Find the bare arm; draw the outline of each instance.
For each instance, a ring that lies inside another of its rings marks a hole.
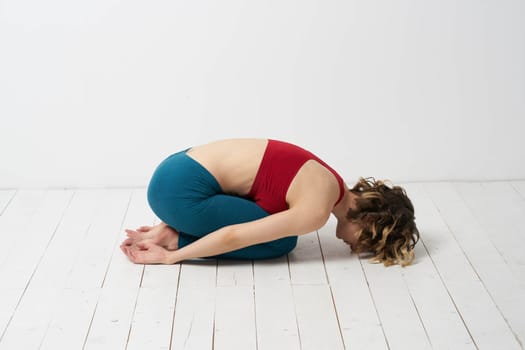
[[[186,246],[175,251],[169,251],[166,263],[171,264],[179,262],[187,259],[213,256],[232,251],[259,243],[268,242],[282,237],[302,235],[313,231],[323,226],[329,218],[330,211],[312,211],[311,208],[295,207],[285,211],[273,214],[267,217],[253,221],[224,227],[209,234]]]
[[[186,246],[174,251],[169,251],[150,242],[141,241],[136,244],[140,250],[122,248],[134,263],[157,263],[172,264],[188,259],[214,256],[257,244],[272,241],[284,237],[302,235],[316,230],[324,225],[329,218],[334,201],[338,194],[338,187],[320,177],[312,176],[303,178],[298,182],[292,184],[289,190],[289,209],[284,211],[273,214],[258,220],[224,227],[208,234]],[[321,166],[327,178],[334,176],[322,166],[312,161],[310,167]]]

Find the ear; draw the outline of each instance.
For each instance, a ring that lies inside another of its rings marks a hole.
[[[373,212],[366,212],[361,218],[363,224],[367,225],[367,226],[372,224],[374,222],[379,220],[380,216],[378,213]]]

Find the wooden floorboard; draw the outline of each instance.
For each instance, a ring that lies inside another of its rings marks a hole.
[[[375,303],[368,284],[361,262],[356,255],[351,253],[350,248],[335,237],[336,220],[332,217],[324,227],[318,231],[324,263],[339,326],[343,339],[344,347],[351,349],[388,349],[382,323],[379,320]]]
[[[286,256],[272,260],[239,261],[223,259],[197,259],[174,265],[138,265],[130,263],[118,248],[125,236],[124,229],[153,224],[159,221],[147,206],[146,189],[77,189],[73,190],[21,189],[0,189],[0,236],[3,253],[0,258],[0,349],[258,349],[522,349],[525,341],[525,259],[522,252],[525,241],[525,229],[521,222],[525,215],[525,181],[442,183],[411,183],[403,184],[416,209],[416,221],[421,233],[414,264],[406,268],[373,264],[351,252],[349,247],[335,237],[336,220],[332,218],[321,230],[300,237],[296,248]]]
[[[492,231],[491,227],[483,224],[477,211],[470,210],[466,203],[471,202],[475,199],[469,196],[468,191],[464,191],[467,184],[456,184],[454,185],[442,185],[433,197],[437,204],[441,213],[458,243],[482,282],[485,288],[510,328],[521,343],[525,342],[525,303],[521,302],[525,294],[525,287],[515,270],[515,264],[510,263],[505,259],[505,255],[494,242],[501,239],[498,231]],[[489,193],[480,199],[487,202],[491,200]],[[496,210],[492,215],[501,215]],[[478,193],[475,198],[478,201]]]
[[[408,187],[413,197],[415,207],[419,208],[421,220],[422,242],[426,247],[431,259],[440,273],[443,282],[455,304],[470,335],[478,348],[489,348],[500,347],[508,349],[518,349],[520,345],[515,338],[500,312],[465,252],[462,246],[458,244],[453,231],[434,204],[432,198],[442,194],[443,188],[447,183],[421,185],[417,190],[414,186]]]

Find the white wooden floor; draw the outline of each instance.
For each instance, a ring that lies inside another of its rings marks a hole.
[[[286,257],[269,261],[197,260],[169,266],[134,265],[120,252],[119,245],[125,237],[124,229],[155,223],[157,219],[147,206],[146,189],[0,190],[0,349],[226,349],[418,349],[523,349],[525,336],[525,181],[514,182],[403,184],[414,203],[422,240],[416,247],[416,264],[403,269],[398,266],[386,268],[351,255],[347,246],[335,238],[333,220],[320,231],[300,237],[297,248]]]

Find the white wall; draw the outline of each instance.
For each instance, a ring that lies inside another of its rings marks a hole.
[[[4,0],[0,4],[0,187],[71,186],[146,186],[154,167],[169,154],[188,146],[226,137],[273,137],[295,142],[317,153],[352,183],[361,175],[398,181],[493,179],[525,178],[525,2],[521,0],[402,0],[255,1],[171,0],[149,1],[98,0],[86,1],[56,0]]]

